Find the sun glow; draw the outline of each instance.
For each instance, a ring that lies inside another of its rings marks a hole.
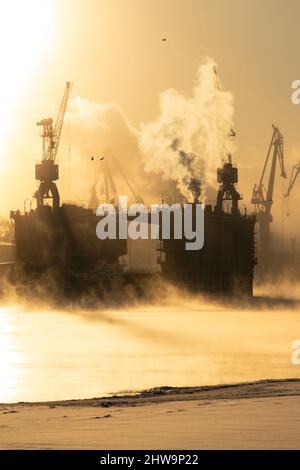
[[[10,317],[10,311],[2,307],[0,310],[0,402],[13,401],[15,390],[19,377],[22,373],[20,367],[22,356],[16,349],[15,340],[11,323],[9,319]]]
[[[12,125],[17,106],[29,84],[35,70],[38,66],[39,62],[50,43],[52,24],[52,9],[50,0],[0,0],[0,49],[1,63],[0,86],[0,161],[2,165],[5,160],[4,156],[8,132]]]

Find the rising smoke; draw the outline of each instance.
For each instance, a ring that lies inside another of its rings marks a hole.
[[[233,126],[233,98],[231,93],[222,90],[218,80],[216,63],[208,58],[198,69],[194,88],[191,96],[186,96],[173,89],[165,90],[160,97],[160,114],[153,122],[143,123],[137,128],[132,125],[120,106],[114,103],[103,104],[93,103],[77,97],[71,100],[66,119],[66,134],[70,136],[72,147],[72,160],[74,164],[71,170],[75,192],[83,194],[88,198],[88,192],[92,184],[92,166],[90,162],[90,155],[101,155],[105,149],[109,149],[135,186],[138,182],[137,193],[142,188],[144,199],[153,202],[163,192],[177,196],[182,195],[189,199],[197,199],[207,193],[207,187],[216,188],[216,169],[220,162],[231,150],[229,131]],[[68,171],[66,159],[62,164],[61,182]],[[111,169],[116,179],[119,175],[116,168],[112,164]],[[129,189],[122,187],[123,195]],[[120,193],[120,181],[118,187]]]
[[[139,137],[140,147],[144,155],[146,171],[162,175],[166,179],[174,180],[181,193],[188,197],[197,197],[198,193],[205,194],[205,184],[215,185],[216,168],[224,156],[231,151],[230,144],[229,130],[233,127],[233,97],[231,93],[222,90],[218,80],[216,63],[208,57],[205,62],[199,67],[192,96],[187,97],[173,89],[165,90],[160,97],[160,116],[152,122],[142,125]]]

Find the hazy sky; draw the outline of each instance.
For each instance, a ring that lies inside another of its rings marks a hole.
[[[33,162],[39,158],[40,141],[35,125],[36,120],[49,114],[55,114],[66,80],[72,80],[74,84],[72,95],[103,104],[113,102],[118,103],[134,128],[157,117],[160,93],[165,89],[173,88],[187,95],[191,94],[198,66],[206,55],[218,62],[220,76],[224,89],[233,92],[237,150],[234,159],[240,168],[240,190],[248,200],[254,183],[258,180],[271,136],[271,123],[277,124],[284,135],[288,170],[300,157],[300,106],[291,105],[291,81],[300,78],[299,34],[300,0],[53,0],[36,2],[29,0],[31,11],[30,20],[15,25],[10,32],[21,41],[21,46],[12,51],[17,62],[22,66],[16,70],[8,68],[8,77],[11,70],[24,80],[18,99],[5,115],[9,130],[2,139],[6,141],[5,153],[1,158],[4,183],[1,190],[0,211],[5,214],[10,208],[15,209],[35,188]],[[300,195],[300,179],[290,201],[291,215]],[[22,48],[22,37],[26,41],[27,34],[34,36],[31,42]],[[8,197],[8,190],[15,184],[19,190]],[[0,47],[4,50],[11,45],[8,38]],[[72,145],[72,136],[64,134],[63,139]],[[281,194],[281,184],[277,184],[277,202]],[[6,8],[6,2],[0,0],[0,11]],[[6,95],[8,86],[2,86],[2,95]],[[13,0],[14,4],[25,3],[21,1]],[[29,62],[34,53],[34,63]],[[13,15],[19,15],[17,7]],[[14,22],[15,16],[9,18]]]

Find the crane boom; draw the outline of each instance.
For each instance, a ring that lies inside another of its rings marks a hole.
[[[68,101],[72,85],[71,82],[66,82],[65,90],[60,106],[59,111],[54,127],[53,126],[53,119],[50,117],[37,122],[36,125],[43,127],[41,136],[43,140],[43,144],[42,161],[46,160],[50,160],[54,162],[57,154],[60,140],[63,123]]]
[[[66,82],[65,92],[64,93],[57,118],[55,123],[54,130],[55,141],[55,145],[53,153],[54,160],[55,160],[58,150],[61,134],[65,115],[69,98],[72,86],[72,82]]]
[[[295,166],[294,164],[292,171],[288,188],[287,192],[285,196],[286,197],[288,197],[294,185],[299,173],[300,173],[300,160]]]

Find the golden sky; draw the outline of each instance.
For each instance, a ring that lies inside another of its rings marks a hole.
[[[74,82],[72,95],[99,104],[116,103],[134,128],[157,117],[159,113],[159,95],[166,89],[173,88],[188,96],[192,93],[197,69],[206,56],[212,57],[218,65],[223,88],[233,93],[237,151],[234,156],[240,171],[240,190],[248,204],[254,182],[258,180],[271,136],[271,124],[276,123],[284,135],[286,160],[288,168],[300,158],[300,106],[293,105],[290,98],[292,81],[300,78],[300,63],[298,50],[300,6],[299,0],[69,0],[13,0],[9,2],[0,1],[2,74],[0,93],[3,106],[0,115],[0,148],[1,152],[0,167],[3,179],[0,194],[0,213],[8,214],[9,209],[23,208],[23,200],[32,195],[35,188],[33,163],[40,158],[40,139],[34,123],[39,119],[56,113],[66,79]],[[64,128],[61,151],[72,144],[72,129]],[[291,214],[300,194],[300,178],[297,187],[290,198]],[[278,181],[277,200],[281,199],[282,187]],[[280,214],[283,207],[277,202],[274,209]],[[68,158],[60,152],[60,162]]]

